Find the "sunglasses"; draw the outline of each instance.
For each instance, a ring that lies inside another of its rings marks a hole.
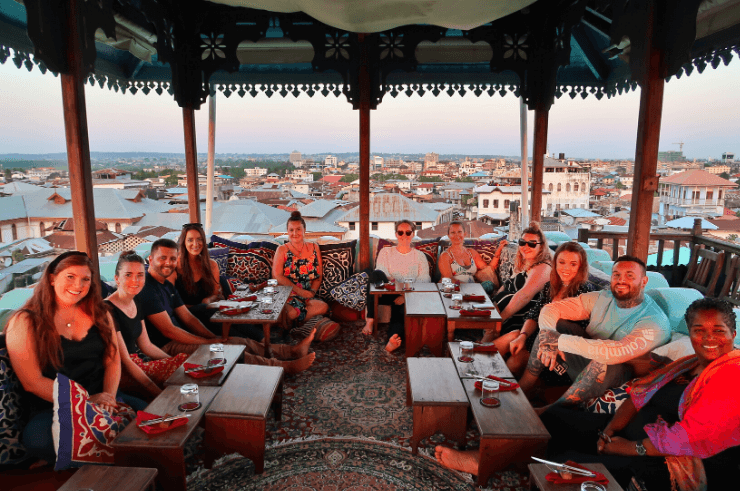
[[[407,236],[412,236],[414,232],[412,231],[398,231],[396,232],[399,237],[404,235],[405,234]]]
[[[187,228],[202,228],[202,224],[200,223],[186,223],[188,224],[184,224],[182,228],[184,229]]]
[[[522,239],[519,239],[517,244],[521,247],[527,246],[531,248],[536,248],[538,244],[542,244],[541,242],[533,241],[526,241]]]

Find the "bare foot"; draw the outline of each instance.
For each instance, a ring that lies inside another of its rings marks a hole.
[[[305,357],[308,353],[309,348],[312,341],[316,333],[315,327],[309,335],[294,346],[291,347],[291,356],[296,359]]]
[[[490,330],[484,330],[483,338],[482,338],[481,342],[484,343],[489,343],[493,342],[496,338],[497,337],[495,332],[496,331],[488,329]]]
[[[391,353],[400,347],[402,343],[402,341],[399,335],[395,334],[389,339],[389,340],[385,348],[387,352]]]
[[[362,330],[362,334],[366,336],[369,336],[373,334],[373,325],[374,319],[370,318],[369,317],[366,321],[366,325],[364,326]]]
[[[311,353],[297,360],[287,361],[282,361],[280,364],[285,370],[287,374],[296,374],[305,370],[309,368],[313,363],[316,357],[316,353]]]
[[[460,471],[474,475],[478,475],[478,469],[479,465],[478,454],[476,450],[460,451],[444,446],[439,445],[435,447],[435,458],[443,467]]]

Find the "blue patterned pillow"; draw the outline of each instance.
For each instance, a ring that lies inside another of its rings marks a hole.
[[[336,286],[330,290],[329,295],[332,299],[344,306],[357,311],[365,310],[366,304],[366,299],[367,289],[369,282],[369,277],[367,273],[363,272],[354,275],[342,283]]]
[[[637,379],[633,379],[624,383],[621,386],[609,389],[605,393],[598,397],[593,398],[586,402],[586,411],[591,413],[614,414],[624,401],[630,397],[627,391]]]
[[[4,335],[0,333],[0,465],[14,464],[23,461],[28,454],[20,441],[20,437],[22,429],[20,407],[20,392],[21,388],[20,383],[10,364],[8,353],[6,348]]]
[[[210,248],[208,251],[210,259],[214,260],[217,264],[219,268],[220,274],[225,274],[228,266],[228,262],[229,248],[218,247],[216,248]]]
[[[353,273],[355,264],[355,256],[357,240],[347,242],[320,244],[319,249],[321,256],[323,268],[322,275],[322,281],[317,296],[320,298],[327,298],[331,290],[351,277]]]

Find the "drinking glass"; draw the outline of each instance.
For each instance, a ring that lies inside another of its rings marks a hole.
[[[268,286],[264,288],[264,292],[266,296],[267,295],[271,296],[275,294],[276,293],[275,288],[271,286]]]
[[[180,387],[181,399],[181,404],[179,405],[179,409],[184,412],[192,411],[200,408],[198,384],[185,384]]]
[[[263,314],[271,314],[272,312],[272,308],[273,300],[272,296],[268,295],[264,295],[261,299],[261,310]]]
[[[272,287],[274,288],[278,286],[278,281],[275,279],[268,279],[267,281],[267,285],[268,287]]]
[[[462,341],[460,344],[461,351],[459,356],[458,361],[465,363],[472,363],[474,359],[473,357],[474,349],[474,343],[470,341]]]
[[[500,405],[500,401],[495,397],[500,388],[499,382],[494,380],[484,380],[482,383],[482,395],[480,401],[481,404],[488,407],[496,407]]]
[[[452,303],[450,307],[452,309],[459,310],[462,308],[463,296],[462,294],[453,294],[451,297]]]
[[[413,288],[414,278],[406,278],[404,281],[404,290],[409,291],[413,290]]]

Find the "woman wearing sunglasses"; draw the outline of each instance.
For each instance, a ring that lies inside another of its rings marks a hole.
[[[382,271],[390,279],[401,282],[408,278],[412,278],[418,282],[431,282],[428,263],[424,254],[411,246],[416,227],[414,223],[408,220],[402,220],[395,223],[395,227],[398,243],[396,247],[386,247],[381,250],[376,261],[376,268]],[[388,333],[389,337],[386,348],[389,353],[401,347],[404,335],[404,295],[399,295],[395,297],[388,295],[383,295],[380,300],[380,304],[391,305],[391,319]]]
[[[536,298],[550,278],[551,268],[551,257],[545,236],[537,223],[533,221],[529,227],[523,230],[515,260],[515,271],[519,272],[508,280],[504,281],[501,287],[492,300],[496,304],[502,319],[501,331],[497,333],[492,330],[486,330],[482,341],[489,342],[496,338],[521,329],[524,323],[527,311],[534,307]]]

